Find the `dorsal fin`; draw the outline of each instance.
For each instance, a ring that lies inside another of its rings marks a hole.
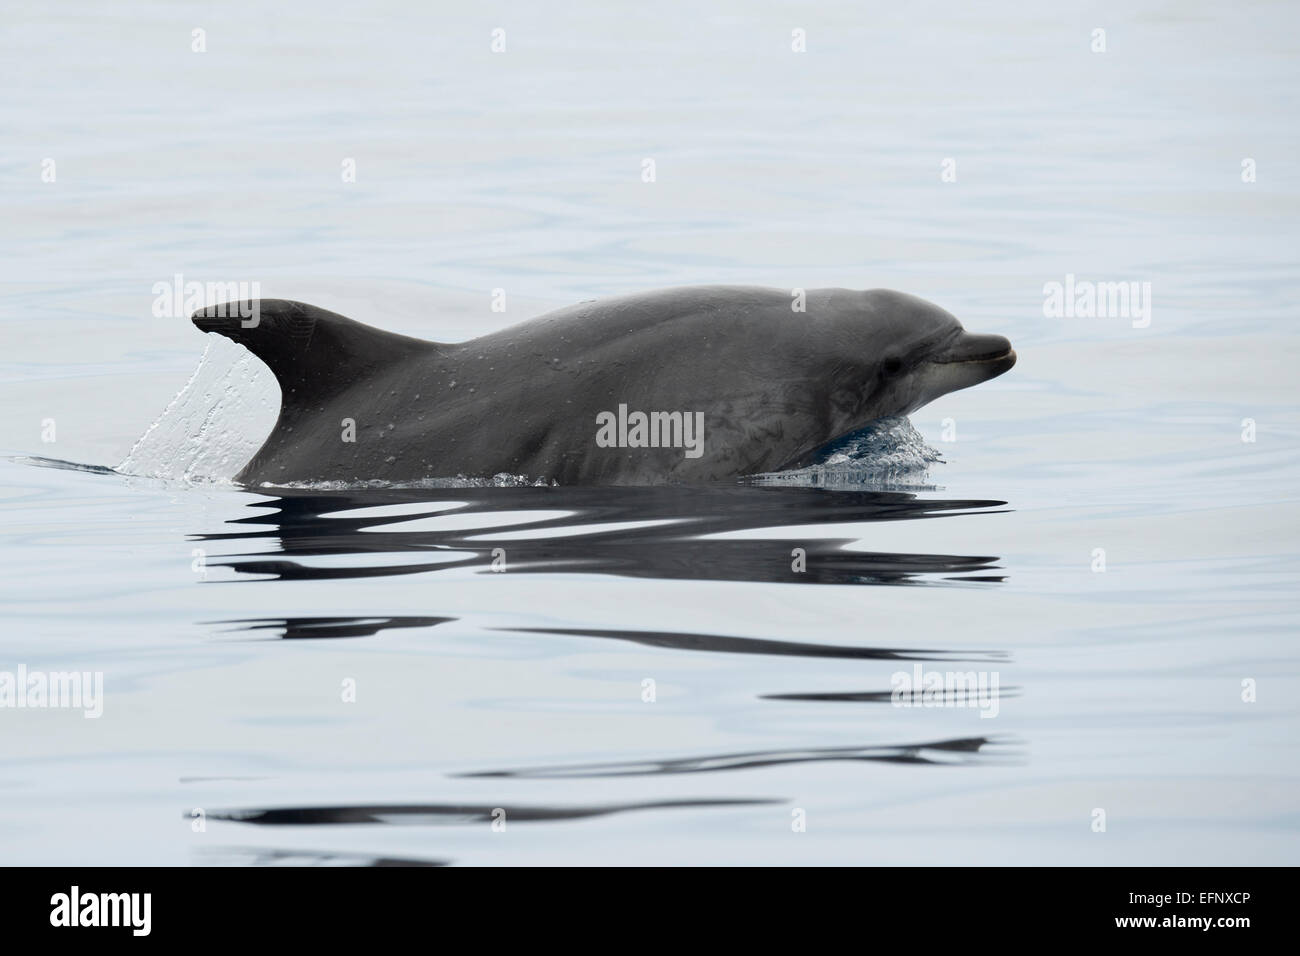
[[[323,309],[293,300],[259,299],[213,305],[195,313],[191,320],[202,331],[219,333],[245,346],[271,369],[281,387],[283,412],[311,405],[336,394],[374,372],[419,352],[437,349],[439,344],[380,330]]]

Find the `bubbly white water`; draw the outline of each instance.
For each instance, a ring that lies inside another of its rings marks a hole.
[[[280,391],[270,370],[243,347],[223,337],[210,334],[206,348],[191,378],[138,440],[115,470],[130,476],[194,482],[229,482],[258,449],[269,432],[279,411]]]
[[[842,439],[823,450],[818,461],[805,467],[757,476],[752,481],[757,484],[842,489],[870,487],[925,487],[931,465],[942,461],[941,454],[927,443],[906,416],[880,419],[866,428]]]

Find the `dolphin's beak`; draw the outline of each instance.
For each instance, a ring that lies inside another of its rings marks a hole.
[[[1007,339],[999,335],[973,334],[963,330],[919,364],[914,375],[915,389],[913,409],[951,392],[976,385],[1001,375],[1016,364],[1016,354]]]
[[[972,372],[977,370],[982,373],[979,380],[987,380],[1008,371],[1016,364],[1016,354],[1007,338],[998,335],[969,333],[963,330],[944,350],[929,359],[933,364],[951,366],[964,366],[964,370]]]

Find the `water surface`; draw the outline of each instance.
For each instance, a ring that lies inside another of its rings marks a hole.
[[[465,339],[582,299],[692,282],[899,288],[938,302],[975,331],[1007,335],[1021,356],[1012,373],[919,410],[911,423],[944,458],[908,481],[673,489],[457,488],[257,489],[0,462],[0,668],[103,671],[105,711],[0,710],[0,861],[16,863],[179,865],[1277,863],[1298,862],[1297,445],[1297,20],[1291,4],[969,5],[568,4],[566,15],[527,4],[264,8],[242,4],[8,5],[0,31],[1,104],[0,452],[117,466],[192,375],[207,342],[184,319],[151,314],[157,281],[260,281],[262,295],[301,299],[395,331],[441,340]],[[1066,277],[1152,283],[1152,321],[1044,317],[1043,285]],[[256,445],[276,412],[246,366],[219,414],[172,465]],[[914,670],[998,675],[992,707],[894,707],[893,676]],[[506,29],[507,52],[490,52],[492,28]],[[807,30],[808,52],[791,52],[792,29]],[[192,29],[206,30],[206,53],[191,52]]]

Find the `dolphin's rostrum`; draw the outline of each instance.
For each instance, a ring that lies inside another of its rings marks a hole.
[[[302,302],[268,299],[207,307],[192,317],[198,329],[223,334],[247,347],[271,369],[281,387],[281,411],[273,432],[236,478],[251,485],[323,481],[410,481],[433,477],[491,477],[502,473],[568,484],[647,484],[711,482],[807,464],[822,447],[883,417],[904,415],[946,393],[982,382],[1011,369],[1017,357],[1005,337],[967,333],[952,315],[921,299],[893,291],[809,290],[801,313],[785,290],[725,285],[671,289],[582,303],[467,342],[446,345],[386,332]]]

